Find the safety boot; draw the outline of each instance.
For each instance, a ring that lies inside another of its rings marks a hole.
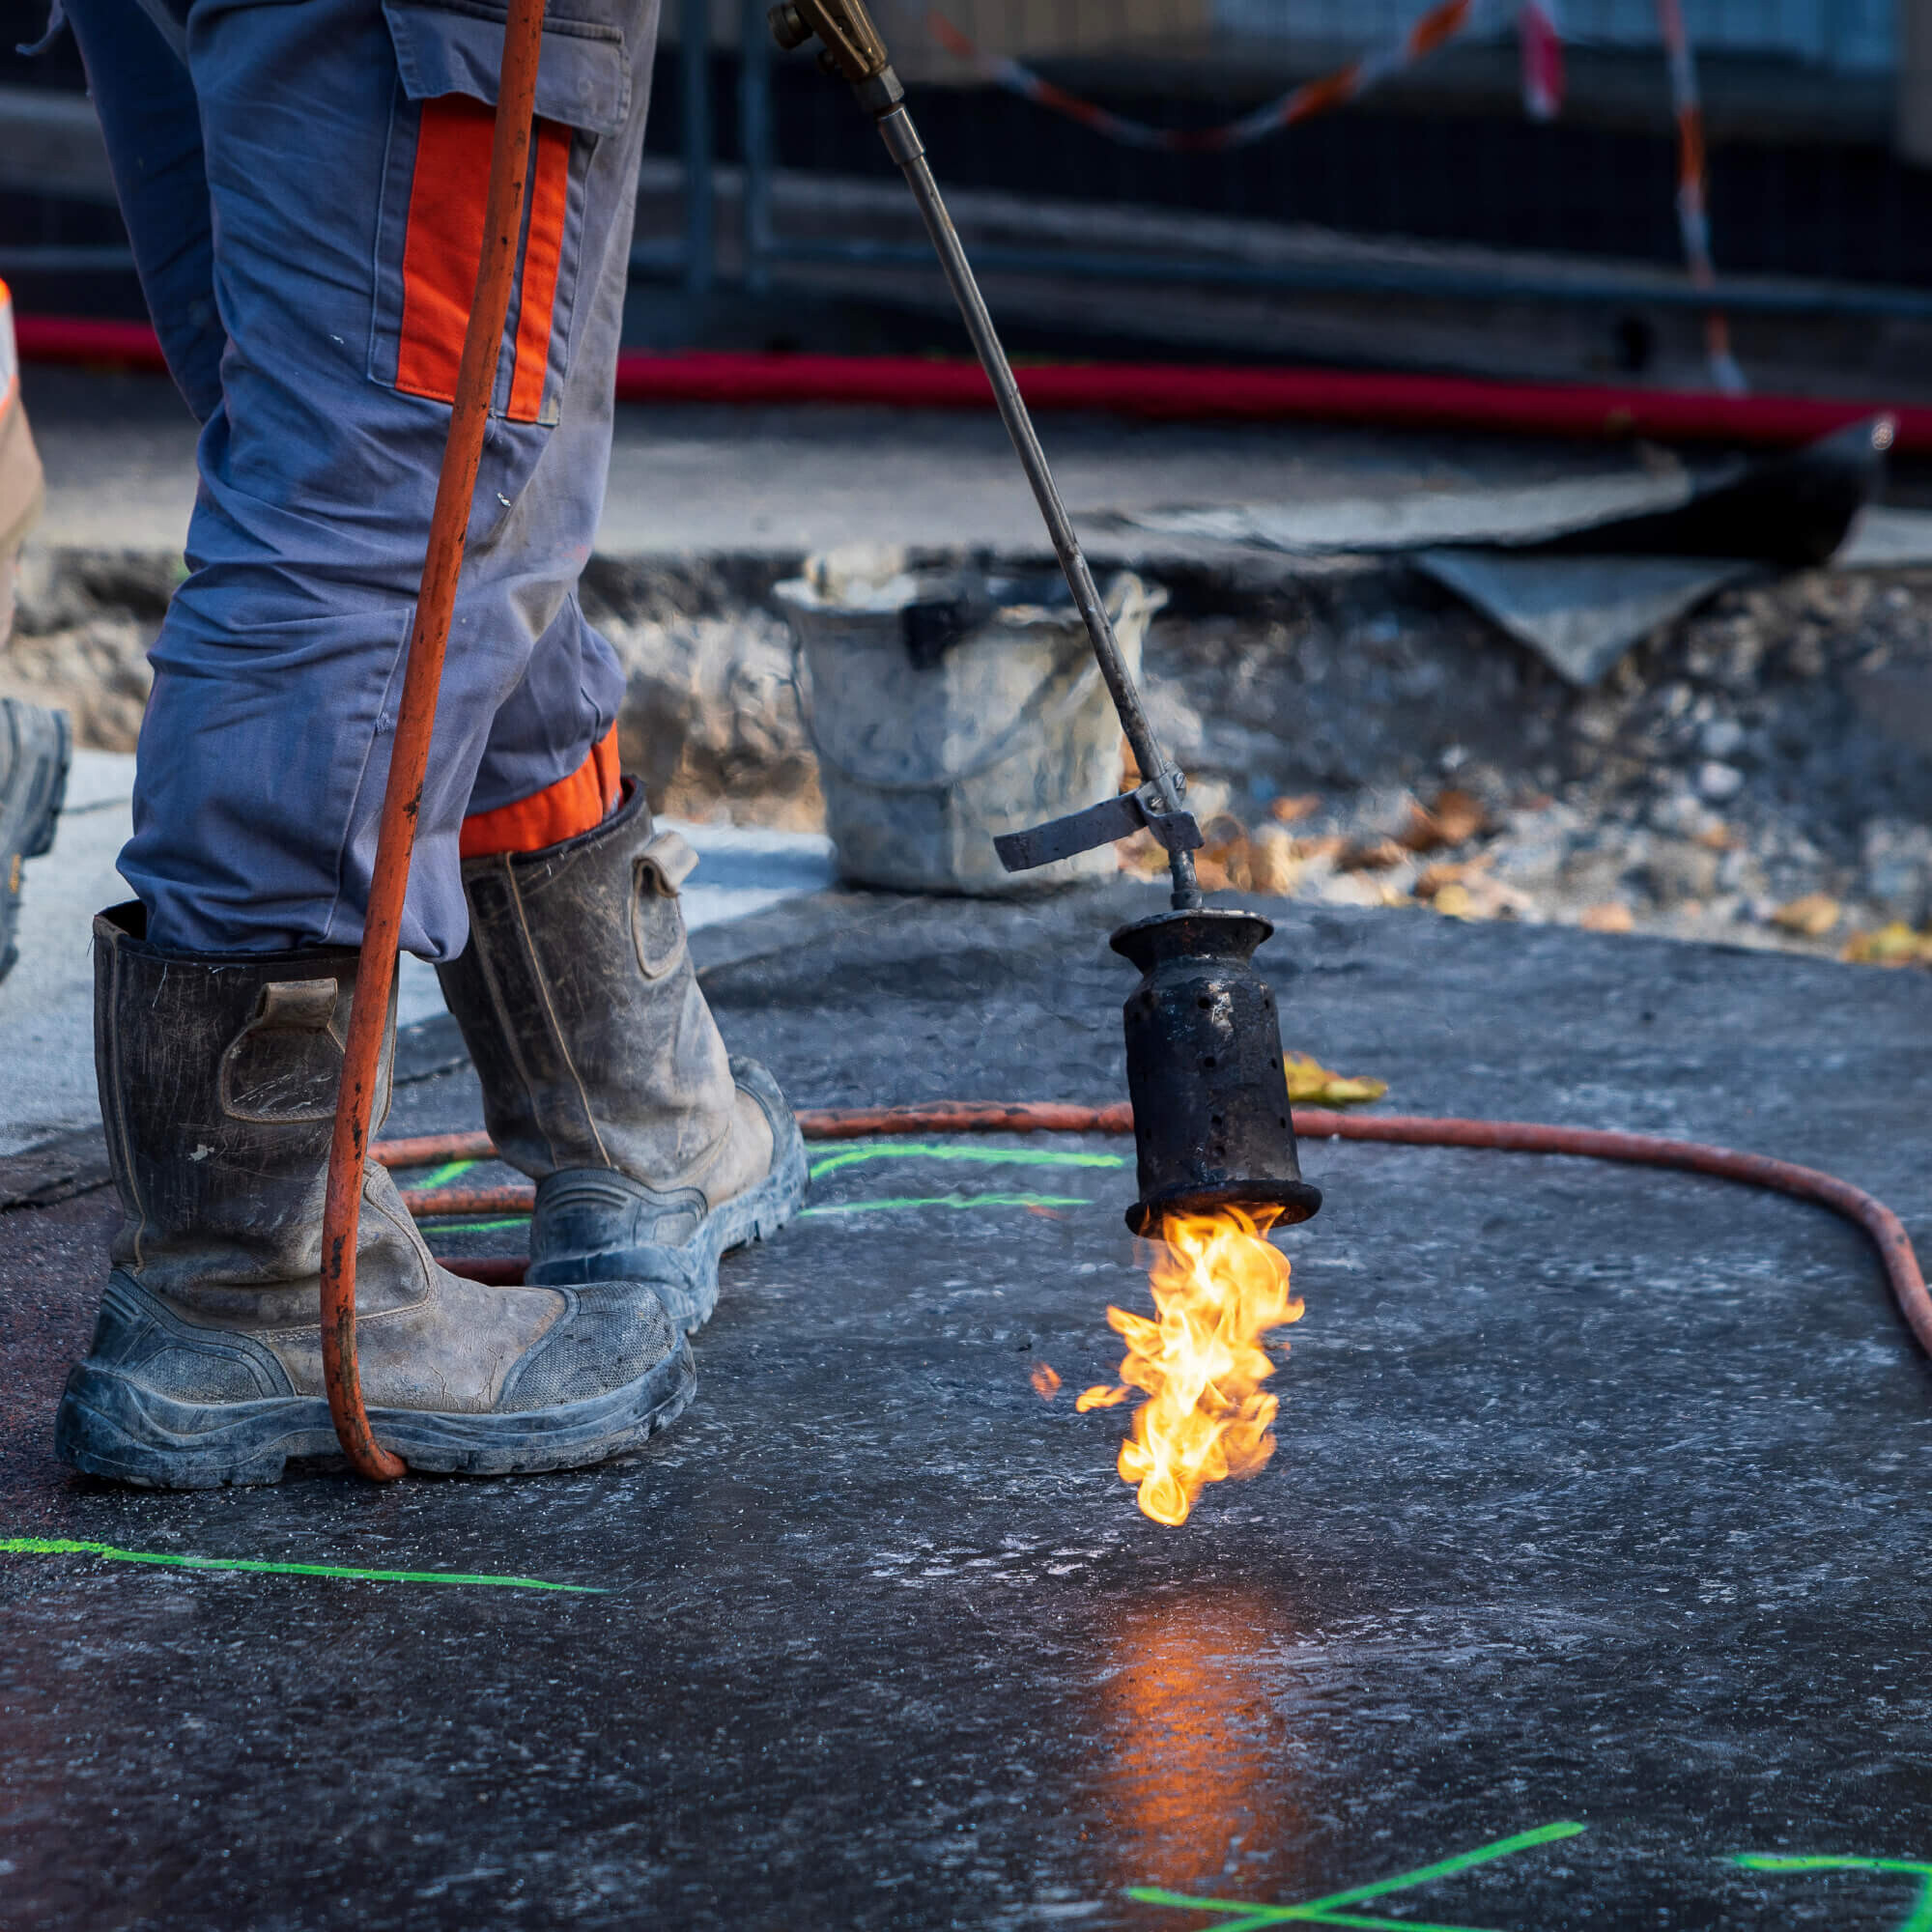
[[[358,958],[347,949],[230,957],[168,953],[145,942],[143,908],[130,904],[95,919],[97,1068],[110,1161],[124,1214],[89,1355],[71,1371],[56,1422],[56,1453],[80,1470],[145,1486],[187,1489],[276,1481],[288,1457],[329,1453],[337,1446],[323,1384],[319,1275],[328,1151]],[[358,1351],[362,1388],[376,1436],[416,1469],[501,1475],[595,1463],[641,1440],[682,1409],[696,1382],[689,1348],[651,1288],[633,1282],[491,1288],[444,1272],[432,1258],[385,1170],[365,1168],[357,1251]],[[385,1045],[375,1120],[387,1112],[390,1048]]]
[[[4,979],[17,957],[15,935],[24,862],[49,851],[64,800],[71,755],[71,729],[67,714],[15,699],[0,697],[0,979]]]
[[[691,963],[678,893],[696,857],[675,833],[655,831],[641,789],[630,780],[617,811],[591,832],[535,852],[470,859],[462,867],[471,926],[468,950],[439,970],[446,1004],[459,1022],[483,1088],[486,1123],[502,1157],[537,1181],[528,1278],[532,1282],[621,1278],[651,1281],[687,1331],[701,1325],[716,1305],[721,1255],[781,1227],[804,1197],[807,1166],[798,1128],[774,1078],[754,1061],[728,1058]]]

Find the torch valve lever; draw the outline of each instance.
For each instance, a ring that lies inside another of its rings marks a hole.
[[[1170,772],[1176,802],[1171,804],[1155,781],[1084,810],[1017,833],[997,836],[994,844],[1004,867],[1010,872],[1032,869],[1132,835],[1145,827],[1170,855],[1198,849],[1205,841],[1193,814],[1177,804],[1185,781],[1179,770]]]

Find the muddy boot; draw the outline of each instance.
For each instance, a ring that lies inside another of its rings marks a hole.
[[[327,1155],[358,955],[346,950],[223,957],[165,953],[143,942],[144,911],[130,904],[95,920],[97,1066],[110,1158],[124,1212],[90,1355],[71,1372],[56,1421],[56,1453],[80,1470],[146,1486],[191,1489],[277,1480],[287,1458],[335,1450],[322,1373],[319,1270]],[[489,1288],[446,1273],[434,1263],[386,1172],[371,1163],[365,1175],[356,1269],[361,1383],[376,1435],[415,1469],[500,1474],[593,1463],[641,1440],[683,1408],[695,1383],[689,1348],[649,1287],[617,1281],[537,1288]],[[376,1120],[387,1109],[386,1052]]]
[[[17,957],[15,934],[24,861],[43,855],[50,849],[64,798],[71,756],[71,732],[68,714],[10,698],[0,698],[0,979],[4,979]]]
[[[628,782],[625,803],[594,831],[537,852],[469,860],[463,869],[471,925],[469,949],[440,973],[446,1003],[460,1024],[483,1087],[486,1122],[504,1158],[537,1180],[529,1281],[625,1278],[651,1281],[687,1330],[699,1326],[716,1306],[720,1256],[780,1228],[804,1197],[807,1165],[796,1123],[773,1077],[753,1061],[728,1059],[690,960],[677,894],[696,858],[676,834],[656,834],[640,788]]]

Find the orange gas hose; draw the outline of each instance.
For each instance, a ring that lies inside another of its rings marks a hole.
[[[1861,1227],[1875,1244],[1893,1299],[1923,1351],[1932,1356],[1932,1303],[1912,1242],[1897,1215],[1870,1193],[1824,1172],[1772,1157],[1652,1135],[1525,1122],[1405,1116],[1350,1115],[1326,1109],[1295,1108],[1292,1117],[1298,1136],[1576,1156],[1695,1172],[1776,1191],[1822,1205]],[[1132,1112],[1125,1103],[1095,1107],[1065,1103],[997,1103],[940,1101],[923,1105],[866,1109],[801,1110],[796,1117],[806,1140],[829,1140],[906,1133],[1058,1131],[1130,1134]],[[463,1213],[529,1213],[535,1190],[514,1186],[418,1190],[404,1197],[418,1217]],[[395,1168],[493,1155],[488,1135],[473,1132],[380,1143],[372,1151],[375,1159]],[[521,1281],[523,1264],[514,1258],[482,1258],[444,1263],[480,1280]]]
[[[407,887],[443,661],[510,298],[526,193],[544,0],[511,0],[505,26],[482,247],[436,496],[385,789],[329,1156],[321,1271],[322,1337],[326,1388],[339,1441],[353,1467],[371,1480],[394,1480],[405,1464],[375,1440],[363,1403],[356,1354],[355,1286],[358,1221],[369,1124],[388,1019]]]

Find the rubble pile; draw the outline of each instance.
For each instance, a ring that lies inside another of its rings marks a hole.
[[[152,677],[148,656],[175,586],[185,573],[179,554],[144,551],[65,550],[53,552],[30,542],[21,553],[12,637],[0,642],[0,694],[70,711],[78,745],[119,753],[134,751]]]
[[[1572,692],[1528,653],[1412,579],[1403,584],[1384,572],[1296,582],[1253,612],[1177,614],[1156,625],[1149,658],[1159,720],[1191,774],[1208,842],[1204,869],[1217,882],[1357,905],[1427,905],[1451,917],[1548,922],[1797,950],[1889,964],[1932,962],[1932,573],[1805,574],[1723,594],[1705,611],[1644,641],[1595,692]],[[1127,844],[1122,864],[1154,870],[1147,843]]]

